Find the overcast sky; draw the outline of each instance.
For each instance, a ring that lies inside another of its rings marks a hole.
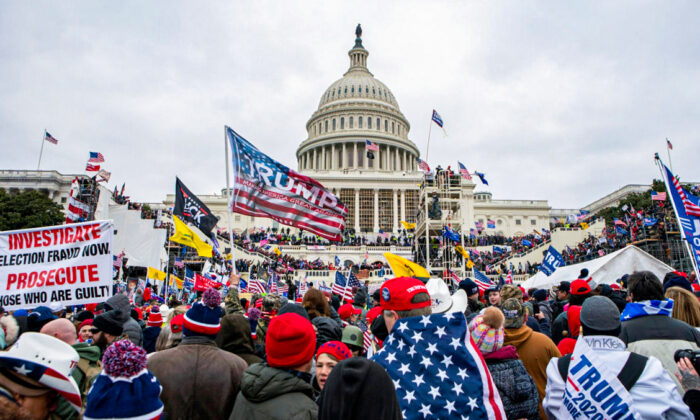
[[[658,151],[666,161],[665,136],[673,140],[673,167],[684,181],[699,181],[700,133],[700,3],[691,1],[569,2],[552,1],[474,2],[464,6],[454,1],[325,1],[229,2],[125,1],[1,1],[0,22],[0,169],[35,169],[44,128],[60,140],[58,145],[45,144],[42,168],[80,174],[90,150],[104,153],[112,179],[110,187],[126,182],[126,193],[137,201],[161,201],[173,191],[176,173],[197,194],[219,193],[225,185],[224,124],[228,124],[270,156],[296,168],[295,148],[306,138],[305,125],[326,88],[346,71],[356,23],[362,22],[364,46],[369,50],[368,68],[392,90],[411,126],[409,136],[424,154],[431,109],[435,108],[444,117],[448,138],[433,126],[429,164],[456,165],[456,159],[486,174],[495,199],[547,199],[552,207],[579,208],[628,183],[648,183],[659,175],[651,157]]]

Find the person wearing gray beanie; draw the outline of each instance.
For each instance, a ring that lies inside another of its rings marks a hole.
[[[624,342],[618,338],[621,330],[620,312],[616,305],[608,298],[603,296],[592,296],[584,301],[580,314],[582,333],[576,346],[585,345],[587,360],[583,366],[584,361],[578,359],[576,347],[573,354],[550,360],[547,369],[547,379],[546,396],[543,402],[543,408],[548,418],[573,418],[564,400],[572,401],[570,397],[565,397],[567,380],[581,381],[584,376],[590,377],[597,375],[593,386],[588,381],[588,388],[580,387],[575,395],[588,393],[584,398],[593,397],[605,411],[605,407],[610,407],[610,402],[615,401],[616,406],[621,407],[617,414],[638,418],[679,419],[692,419],[693,415],[685,404],[673,381],[658,359],[627,351]],[[623,395],[611,396],[612,386],[617,380],[628,392]],[[603,385],[611,390],[606,393],[601,391]],[[604,415],[613,418],[612,414],[606,411]],[[576,406],[569,407],[578,410]]]

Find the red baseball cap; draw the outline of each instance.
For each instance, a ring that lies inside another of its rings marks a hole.
[[[353,307],[353,305],[349,303],[348,303],[339,307],[337,311],[338,315],[343,320],[349,319],[348,318],[353,315],[360,314],[363,310],[358,308]]]
[[[570,293],[573,295],[583,295],[591,293],[591,288],[587,281],[583,279],[577,279],[572,282],[570,288]]]
[[[366,318],[370,325],[374,320],[375,318],[381,314],[383,310],[381,306],[375,306],[366,313]]]
[[[380,289],[380,305],[383,309],[401,311],[423,308],[431,305],[430,298],[424,302],[416,303],[411,302],[414,296],[420,293],[425,293],[430,295],[424,283],[420,280],[410,277],[399,277],[387,281],[383,283]]]

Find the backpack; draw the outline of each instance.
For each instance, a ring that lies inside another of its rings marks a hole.
[[[648,357],[632,352],[630,352],[630,355],[625,364],[617,376],[618,379],[629,393],[643,372],[647,361]],[[567,377],[572,354],[568,354],[558,359],[557,366],[560,374],[565,383]]]
[[[85,398],[95,379],[102,371],[102,364],[99,360],[93,365],[89,360],[84,358],[80,358],[76,367],[79,369],[84,376],[83,379],[82,384],[78,384],[80,389],[81,395],[83,397],[83,401],[85,402]]]

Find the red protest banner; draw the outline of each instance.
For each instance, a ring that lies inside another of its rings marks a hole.
[[[199,274],[195,274],[195,283],[193,289],[195,291],[204,291],[208,289],[213,287],[217,289],[221,287],[223,283],[220,283],[205,277]]]

